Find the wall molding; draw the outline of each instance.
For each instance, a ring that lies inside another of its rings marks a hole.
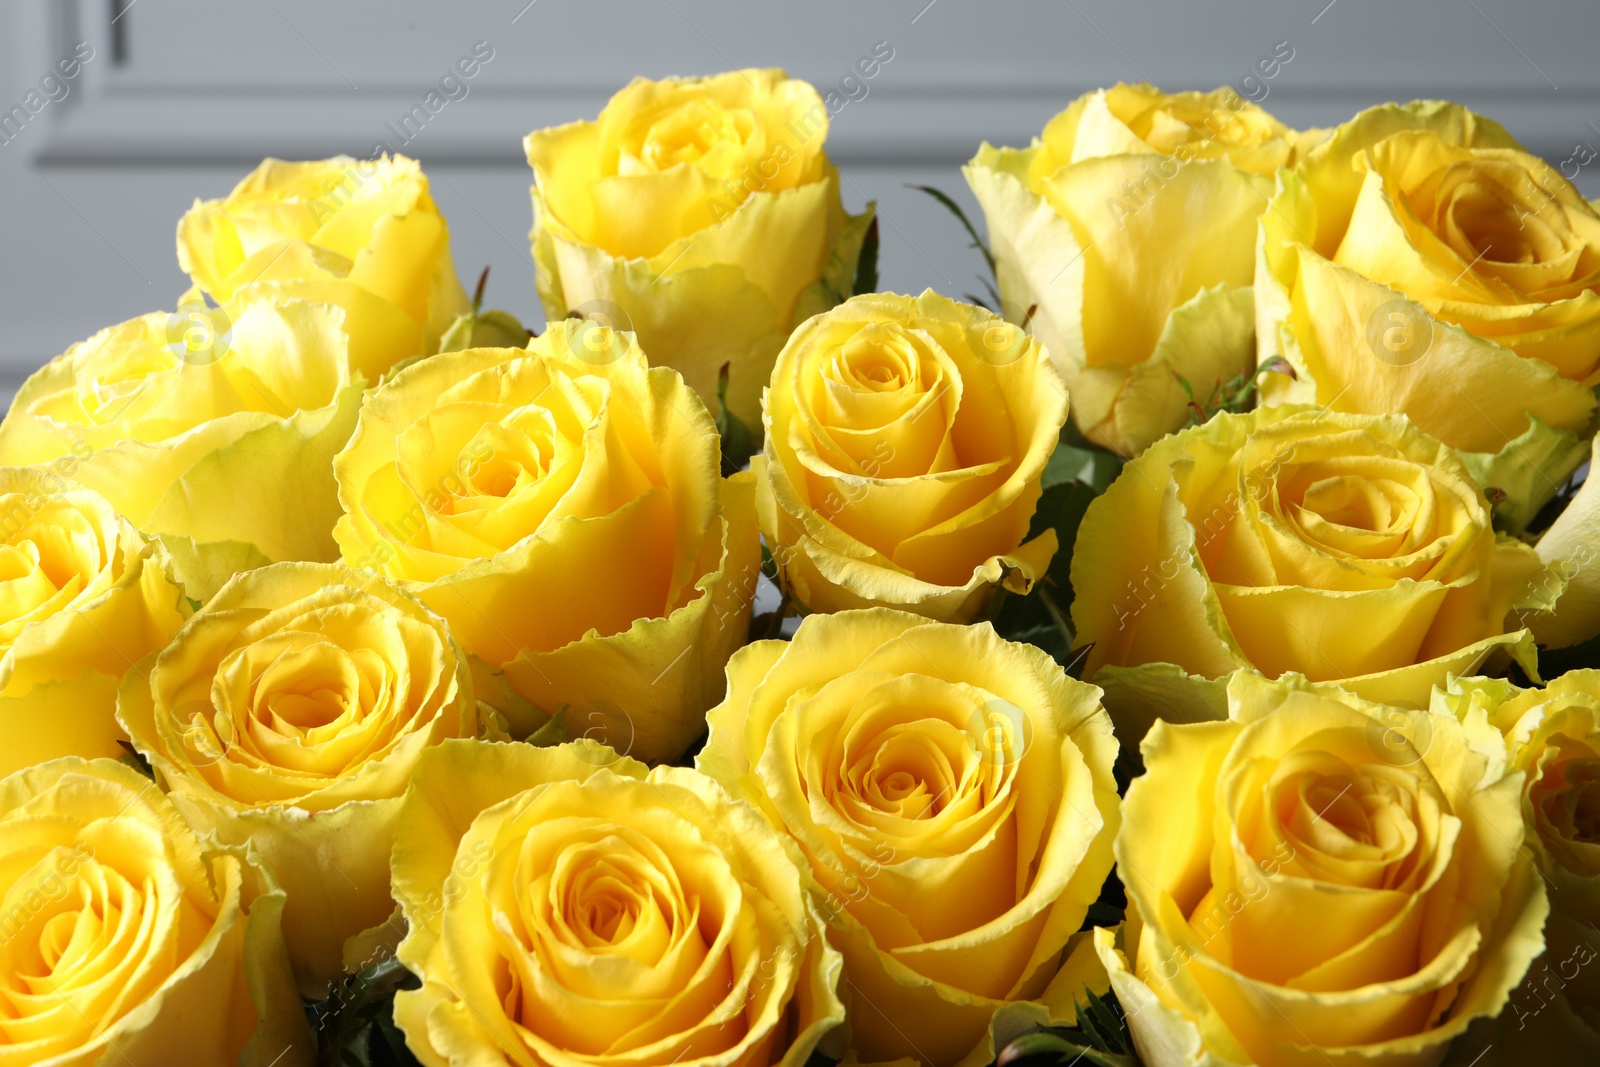
[[[488,166],[524,166],[521,138],[527,131],[595,113],[607,94],[597,87],[560,91],[478,91],[440,111],[407,145],[395,135],[395,122],[416,103],[415,93],[363,91],[360,102],[313,90],[258,92],[141,89],[87,99],[59,115],[40,139],[34,163],[48,167],[254,165],[264,156],[317,158],[344,152],[366,156],[379,141],[431,163]],[[1091,85],[881,87],[835,116],[829,138],[829,153],[840,165],[896,165],[964,162],[982,141],[1025,145],[1045,119]],[[1530,150],[1551,158],[1566,154],[1581,137],[1600,147],[1600,86],[1556,94],[1531,88],[1477,89],[1438,87],[1429,95],[1466,101],[1511,129]],[[1412,98],[1406,86],[1281,86],[1272,96],[1276,113],[1295,124],[1326,123],[1382,100]],[[308,106],[317,112],[315,127],[303,120]],[[375,122],[373,114],[394,116]]]
[[[101,43],[105,54],[86,68],[82,84],[31,141],[32,163],[48,168],[252,166],[264,156],[315,158],[343,152],[366,155],[380,140],[428,162],[472,166],[524,166],[520,138],[530,130],[592,115],[632,72],[662,63],[651,42],[618,36],[600,54],[559,49],[538,65],[519,59],[510,39],[502,40],[504,57],[405,146],[383,128],[413,107],[429,87],[384,72],[354,92],[326,66],[312,62],[296,85],[272,82],[247,62],[236,70],[214,62],[186,70],[139,62],[139,37],[134,33],[134,63],[114,68],[103,30],[106,9],[98,0],[34,0],[22,5],[40,69],[85,35]],[[1387,14],[1393,33],[1380,41],[1334,12],[1318,27],[1305,20],[1263,0],[1237,0],[1229,5],[1173,13],[1168,34],[1190,24],[1197,48],[1156,68],[1144,53],[1145,69],[1175,81],[1209,73],[1204,89],[1247,70],[1245,37],[1235,47],[1228,19],[1261,38],[1283,31],[1261,22],[1288,22],[1305,55],[1269,85],[1268,108],[1293,125],[1331,125],[1372,104],[1424,95],[1458,100],[1502,122],[1535,153],[1560,159],[1583,137],[1600,149],[1600,79],[1588,66],[1545,64],[1562,79],[1559,90],[1466,7],[1424,0]],[[1050,18],[1037,36],[1023,35],[1003,53],[984,46],[992,62],[972,62],[961,34],[990,21],[968,7],[936,12],[943,28],[893,21],[902,57],[833,119],[829,153],[841,165],[948,165],[970,158],[980,142],[1025,144],[1047,118],[1079,94],[1116,77],[1136,78],[1129,58],[1099,47],[1086,22],[1092,14],[1113,40],[1138,41],[1146,22],[1139,11],[1082,1],[1089,14],[1024,2],[1011,11],[1018,17]],[[889,23],[893,5],[863,9],[857,0],[815,0],[807,19],[838,27],[826,51],[848,53]],[[1426,30],[1443,41],[1437,11],[1454,11],[1445,27],[1471,44],[1464,54],[1405,50],[1404,43]],[[711,0],[674,0],[673,6],[708,22]],[[1564,33],[1545,46],[1561,55],[1589,47]],[[796,56],[821,64],[816,40],[796,42]],[[735,55],[748,27],[723,26]],[[1369,54],[1363,62],[1333,62],[1352,47]],[[697,45],[706,44],[686,24],[674,24],[679,36]],[[1070,44],[1074,62],[1053,61],[1058,46]],[[571,21],[579,14],[553,6],[547,17]],[[1219,39],[1229,42],[1224,55],[1206,58]],[[703,67],[699,48],[684,68]]]

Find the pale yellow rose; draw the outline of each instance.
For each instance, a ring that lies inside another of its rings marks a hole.
[[[798,852],[747,805],[731,800],[714,782],[687,768],[647,768],[591,741],[552,747],[450,741],[424,756],[407,793],[394,852],[395,891],[410,927],[398,958],[421,979],[421,989],[396,995],[393,1016],[424,1067],[661,1067],[680,1062],[716,1067],[801,1067],[842,1019],[839,953],[827,945]]]
[[[308,997],[324,998],[342,970],[346,939],[384,923],[392,913],[388,860],[401,799],[422,752],[446,739],[478,734],[478,719],[468,667],[441,619],[376,575],[330,564],[289,563],[239,574],[187,622],[166,649],[131,672],[119,693],[118,718],[190,824],[222,843],[249,847],[262,857],[288,895],[283,920],[299,985]]]
[[[760,419],[760,396],[777,353],[794,324],[849,295],[872,210],[851,218],[843,212],[837,171],[824,152],[830,113],[813,87],[778,70],[743,70],[700,79],[635,80],[612,97],[597,119],[531,132],[524,143],[534,173],[532,245],[539,292],[550,322],[578,313],[614,328],[635,331],[653,362],[677,369],[708,406],[715,406],[719,370],[729,364],[728,406],[753,431]]]
[[[1163,440],[1127,465],[1107,492],[1090,503],[1079,530],[1072,561],[1073,619],[1079,644],[1089,646],[1084,676],[1103,686],[1118,725],[1138,737],[1151,718],[1206,718],[1168,708],[1199,678],[1215,680],[1244,667],[1273,678],[1292,671],[1318,682],[1335,682],[1369,700],[1421,707],[1449,674],[1470,674],[1498,649],[1511,653],[1533,671],[1534,646],[1520,614],[1548,607],[1559,587],[1531,547],[1494,531],[1484,493],[1454,452],[1403,419],[1277,405],[1240,415],[1226,414]]]
[[[215,301],[233,308],[263,296],[336,305],[344,311],[350,339],[349,359],[354,370],[374,382],[398,360],[437,350],[440,336],[470,305],[452,266],[447,225],[430,195],[428,179],[414,159],[387,155],[368,161],[342,156],[320,161],[294,163],[268,158],[223,200],[197,201],[177,226],[178,265]]]
[[[317,1050],[290,975],[279,923],[284,895],[245,852],[215,851],[202,842],[152,781],[114,760],[67,757],[29,768],[0,781],[0,994],[0,1067],[310,1067]]]
[[[1554,679],[1544,689],[1522,689],[1501,679],[1452,679],[1448,688],[1434,691],[1434,710],[1455,715],[1471,728],[1486,724],[1504,736],[1508,768],[1524,775],[1522,802],[1531,853],[1546,881],[1552,912],[1546,931],[1549,950],[1516,991],[1501,1018],[1497,1041],[1504,1064],[1591,1062],[1600,1052],[1600,934],[1600,822],[1600,670],[1575,670]]]
[[[1259,358],[1285,357],[1295,376],[1273,375],[1262,389],[1266,400],[1324,403],[1343,411],[1407,415],[1424,431],[1467,453],[1483,481],[1509,495],[1501,513],[1520,527],[1581,460],[1596,406],[1592,388],[1600,379],[1600,217],[1559,170],[1524,151],[1500,126],[1456,105],[1432,101],[1372,108],[1344,124],[1285,176],[1262,225],[1256,280]]]
[[[1050,121],[1028,149],[983,147],[963,171],[985,214],[1003,308],[1012,322],[1026,322],[1048,349],[1071,391],[1075,424],[1092,440],[1127,456],[1187,422],[1193,403],[1220,402],[1222,387],[1249,369],[1254,361],[1252,283],[1257,218],[1266,204],[1277,168],[1293,164],[1322,131],[1296,132],[1232,90],[1164,94],[1150,85],[1120,85],[1084,95]]]
[[[1542,932],[1548,908],[1542,881],[1522,845],[1521,774],[1503,775],[1503,747],[1491,731],[1468,731],[1450,715],[1371,704],[1334,689],[1315,690],[1298,678],[1272,682],[1242,671],[1228,687],[1228,720],[1182,725],[1158,722],[1142,744],[1146,773],[1128,788],[1116,850],[1118,871],[1129,900],[1122,932],[1096,930],[1095,940],[1145,1067],[1344,1067],[1436,1064],[1471,1022],[1495,1016],[1545,945]]]
[[[899,608],[942,621],[968,621],[982,611],[999,585],[1024,594],[1047,568],[1058,544],[1052,529],[1024,544],[1041,490],[1041,476],[1067,416],[1067,394],[1044,349],[1024,332],[981,308],[956,303],[929,290],[915,298],[886,294],[861,295],[804,323],[785,345],[764,398],[765,452],[753,461],[762,529],[793,595],[813,613],[874,606]]]
[[[251,303],[235,317],[205,324],[225,329],[196,338],[188,313],[152,313],[101,331],[45,365],[22,384],[0,429],[0,465],[37,465],[74,456],[73,480],[102,494],[133,526],[163,542],[190,597],[204,601],[235,572],[274,561],[337,559],[331,528],[339,512],[331,461],[354,427],[363,384],[346,366],[347,341],[339,310],[295,301]]]
[[[82,459],[71,454],[43,469],[0,468],[0,737],[0,776],[62,755],[123,757],[125,736],[115,720],[116,691],[123,675],[144,656],[164,646],[181,622],[186,607],[181,589],[167,576],[165,554],[118,516],[104,498],[69,481]]]
[[[1537,541],[1536,548],[1541,558],[1565,584],[1553,611],[1531,617],[1529,624],[1539,643],[1548,647],[1568,647],[1600,636],[1600,479],[1594,475],[1600,464],[1600,437],[1593,441],[1589,472],[1569,503]]]
[[[651,762],[674,760],[703,729],[703,712],[723,695],[722,666],[745,639],[760,561],[749,476],[721,479],[718,437],[709,412],[673,369],[649,366],[632,336],[586,322],[564,321],[520,349],[484,348],[434,355],[401,371],[364,400],[358,429],[335,462],[344,514],[334,531],[348,564],[376,569],[398,581],[446,619],[473,661],[479,697],[505,716],[514,735],[528,736],[564,709],[567,734],[587,736]]]
[[[1040,649],[999,639],[989,624],[958,627],[883,608],[806,617],[791,642],[756,641],[729,662],[729,698],[710,713],[711,734],[696,764],[797,841],[812,866],[832,942],[843,952],[852,1050],[862,1063],[912,1057],[926,1064],[980,1067],[1024,1029],[1075,1020],[1075,1003],[1097,969],[1087,937],[1075,936],[1112,866],[1111,845],[1121,818],[1112,767],[1119,749],[1095,687],[1074,681]]]

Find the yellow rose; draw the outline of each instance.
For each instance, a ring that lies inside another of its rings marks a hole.
[[[0,784],[0,981],[5,1009],[0,1015],[0,1067],[169,1067],[310,1067],[317,1049],[287,968],[279,920],[283,896],[244,855],[208,850],[153,783],[123,764],[68,756],[13,774]]]
[[[708,715],[712,732],[696,764],[798,842],[814,872],[831,941],[843,952],[852,1047],[863,1063],[913,1056],[926,1065],[987,1065],[1010,1039],[1031,1026],[1074,1021],[1074,1003],[1095,970],[1088,938],[1074,937],[1111,868],[1119,805],[1112,769],[1118,749],[1096,688],[1070,679],[1045,652],[998,638],[989,624],[956,627],[884,608],[805,618],[791,642],[758,641],[737,652],[728,665],[730,697]]]
[[[1406,414],[1424,431],[1471,456],[1481,480],[1509,494],[1503,512],[1518,525],[1527,522],[1581,459],[1596,404],[1592,388],[1600,379],[1600,217],[1558,170],[1526,152],[1498,125],[1454,104],[1420,102],[1372,108],[1348,122],[1286,175],[1263,220],[1256,280],[1260,358],[1286,357],[1296,376],[1273,375],[1262,389],[1268,401],[1313,402],[1345,411]]]
[[[1523,775],[1522,807],[1532,856],[1545,878],[1553,913],[1546,929],[1548,951],[1513,995],[1500,1023],[1499,1043],[1505,1063],[1592,1061],[1600,1049],[1600,943],[1600,839],[1594,818],[1600,809],[1600,670],[1575,670],[1554,679],[1543,689],[1522,689],[1501,679],[1452,679],[1447,690],[1435,690],[1434,709],[1457,716],[1470,728],[1486,723],[1504,736],[1508,768]]]
[[[447,225],[430,195],[428,180],[414,159],[384,156],[367,162],[343,156],[310,163],[267,159],[224,199],[196,203],[177,225],[178,265],[215,301],[232,307],[265,296],[335,305],[343,309],[350,339],[349,359],[354,370],[374,382],[398,360],[436,350],[441,335],[470,305],[453,269]]]
[[[633,336],[586,322],[562,321],[522,349],[486,348],[440,354],[408,367],[367,397],[349,447],[334,460],[345,513],[334,531],[348,564],[376,569],[398,581],[445,618],[473,661],[479,697],[506,717],[515,736],[531,735],[564,708],[567,733],[595,738],[652,763],[676,758],[703,729],[703,711],[723,695],[722,666],[745,638],[760,563],[749,476],[720,479],[719,441],[710,414],[673,369],[649,367]]]
[[[344,941],[387,920],[393,911],[387,862],[401,797],[423,751],[445,739],[477,734],[478,722],[470,674],[443,621],[380,577],[335,565],[294,563],[269,566],[237,576],[186,623],[166,649],[131,673],[119,693],[118,718],[191,826],[225,844],[248,846],[263,858],[287,893],[284,924],[300,986],[309,997],[322,998],[342,970]]]
[[[180,314],[152,313],[101,331],[45,365],[22,384],[0,429],[0,465],[34,465],[74,456],[73,480],[102,494],[136,528],[163,541],[190,596],[204,601],[233,573],[272,561],[336,559],[332,528],[339,511],[330,461],[354,428],[363,383],[346,366],[346,339],[338,310],[300,302],[252,302],[232,320],[207,321],[209,335]]]
[[[1332,689],[1318,692],[1299,679],[1271,682],[1242,671],[1229,686],[1227,721],[1181,725],[1158,722],[1142,744],[1146,773],[1128,789],[1115,855],[1129,905],[1120,945],[1111,930],[1096,930],[1096,944],[1146,1067],[1306,1067],[1323,1064],[1393,1067],[1439,1063],[1447,1045],[1475,1019],[1493,1018],[1545,945],[1541,932],[1548,909],[1542,882],[1522,848],[1521,776],[1492,774],[1504,755],[1447,715],[1375,705]]]
[[[1013,321],[1024,321],[1043,340],[1072,393],[1074,422],[1090,439],[1124,455],[1133,455],[1186,422],[1193,402],[1220,401],[1222,387],[1250,368],[1254,354],[1251,290],[1256,228],[1277,168],[1292,164],[1321,131],[1295,132],[1230,89],[1166,94],[1148,85],[1122,85],[1084,95],[1054,118],[1028,150],[984,146],[963,171],[986,217],[1003,308]]]
[[[1241,415],[1224,414],[1158,443],[1130,464],[1084,514],[1072,560],[1073,620],[1079,644],[1091,644],[1084,675],[1102,685],[1118,725],[1138,736],[1152,718],[1192,717],[1168,706],[1185,691],[1183,674],[1215,680],[1239,668],[1251,668],[1271,678],[1293,671],[1317,682],[1334,682],[1369,700],[1421,707],[1449,674],[1469,674],[1497,649],[1505,649],[1533,670],[1532,635],[1506,627],[1509,612],[1548,606],[1547,575],[1532,547],[1494,532],[1485,495],[1453,452],[1400,419],[1280,405]]]
[[[760,398],[776,355],[794,324],[850,294],[871,212],[847,217],[841,205],[838,174],[824,152],[830,113],[813,87],[778,70],[745,70],[699,79],[635,80],[615,95],[597,118],[529,133],[524,145],[534,174],[532,243],[539,292],[550,322],[576,313],[636,334],[654,362],[676,368],[709,406],[715,406],[719,370],[730,364],[727,402],[732,412],[753,428],[760,420]]]
[[[125,753],[119,742],[125,737],[114,718],[119,680],[139,659],[164,646],[181,621],[182,591],[166,575],[164,554],[116,514],[104,497],[70,483],[81,457],[68,455],[46,469],[0,468],[0,736],[0,776],[62,755],[121,758]]]
[[[1578,644],[1600,636],[1600,479],[1594,475],[1600,468],[1600,437],[1593,441],[1589,472],[1571,501],[1538,540],[1536,547],[1541,558],[1566,584],[1552,612],[1533,617],[1529,624],[1539,643],[1548,647],[1565,647]]]
[[[826,944],[796,851],[746,805],[734,802],[708,778],[686,768],[646,767],[589,741],[552,748],[451,741],[424,756],[406,798],[394,851],[395,891],[410,927],[398,958],[422,980],[421,989],[396,995],[393,1016],[425,1067],[661,1067],[681,1061],[715,1067],[803,1067],[824,1036],[842,1021],[839,954]]]
[[[765,453],[754,460],[762,529],[792,591],[809,610],[820,613],[873,605],[899,608],[942,621],[968,621],[985,607],[998,584],[1024,594],[1046,570],[1058,544],[1053,529],[1024,544],[1041,490],[1041,476],[1067,416],[1067,394],[1044,349],[1019,329],[979,308],[956,303],[929,290],[916,299],[886,293],[860,296],[803,324],[783,349],[765,397]]]

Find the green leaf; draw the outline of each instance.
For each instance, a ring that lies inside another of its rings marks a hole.
[[[1560,500],[1567,495],[1570,476],[1590,455],[1590,442],[1571,431],[1557,429],[1530,415],[1528,428],[1517,438],[1508,442],[1498,453],[1458,452],[1459,457],[1490,498],[1495,529],[1516,535],[1531,527],[1537,528],[1543,507],[1553,499]]]
[[[1063,665],[1069,661],[1071,656],[1070,645],[1060,628],[1052,623],[1026,627],[1022,629],[1012,629],[1005,635],[1009,640],[1033,645],[1043,650]]]
[[[1125,461],[1115,454],[1102,450],[1061,443],[1051,455],[1042,474],[1041,484],[1044,489],[1073,482],[1080,482],[1092,488],[1096,495],[1105,491],[1120,472]],[[1070,547],[1064,542],[1063,547]]]
[[[526,743],[538,747],[554,747],[571,740],[565,719],[566,705],[562,705],[545,724],[528,736]]]
[[[879,277],[877,266],[880,240],[878,221],[875,214],[865,233],[858,258],[852,292],[854,296],[878,291]]]
[[[930,186],[908,184],[908,188],[919,190],[933,197],[948,209],[961,223],[972,239],[972,247],[978,250],[983,256],[993,276],[996,272],[996,261],[990,249],[958,203],[942,191]]]
[[[863,275],[861,261],[866,254],[869,230],[875,233],[876,203],[869,200],[862,213],[854,216],[847,215],[844,226],[824,268],[822,277],[801,291],[795,306],[789,329],[793,330],[806,320],[830,309],[862,290],[856,286],[867,280]],[[874,238],[872,253],[874,260],[872,282],[876,284],[876,255],[878,246]]]
[[[1004,315],[1005,311],[1002,300],[994,283],[989,280],[979,276],[979,280],[992,300],[995,313]],[[1026,323],[1018,325],[1026,330]]]
[[[735,473],[745,468],[749,463],[753,450],[752,438],[748,426],[728,409],[726,401],[730,377],[730,363],[724,363],[719,370],[717,389],[718,413],[714,422],[720,436],[724,476]]]
[[[1077,1064],[1105,1067],[1139,1067],[1140,1062],[1136,1054],[1120,1008],[1112,993],[1103,998],[1086,989],[1087,1002],[1078,1004],[1076,1022],[1073,1027],[1044,1027],[1018,1037],[1001,1050],[995,1061],[997,1067],[1066,1067]]]
[[[1294,374],[1286,362],[1278,357],[1262,368],[1249,368],[1223,381],[1216,382],[1204,400],[1197,399],[1193,386],[1185,377],[1173,372],[1175,378],[1189,400],[1190,408],[1189,426],[1203,423],[1220,413],[1242,413],[1250,410],[1254,405],[1255,394],[1263,374],[1269,372]]]
[[[419,988],[420,982],[395,957],[386,957],[357,974],[346,976],[323,1000],[306,1003],[307,1014],[318,1040],[318,1067],[412,1067],[417,1064],[392,1021],[393,997],[398,991]]]
[[[407,1047],[404,1036],[393,1021],[390,1014],[379,1015],[377,1022],[377,1031],[382,1040],[382,1052],[387,1053],[390,1063],[397,1065],[409,1065],[418,1062]],[[375,1057],[373,1063],[380,1063],[385,1061]]]
[[[117,744],[124,750],[124,754],[119,761],[130,767],[145,777],[153,780],[153,770],[148,760],[134,748],[131,743],[118,739]]]
[[[1546,683],[1563,674],[1573,670],[1600,668],[1600,634],[1587,640],[1567,647],[1553,649],[1540,647],[1538,651],[1538,668]]]
[[[475,288],[471,306],[473,315],[477,315],[482,307],[486,286],[490,272],[490,265],[486,265],[481,273]]]
[[[1212,679],[1190,674],[1175,664],[1157,662],[1128,667],[1104,664],[1098,670],[1093,681],[1105,692],[1102,701],[1110,715],[1124,755],[1137,761],[1140,743],[1158,718],[1174,725],[1218,721],[1227,719],[1227,678]]]
[[[1041,475],[1042,492],[1030,525],[1028,540],[1050,529],[1055,530],[1059,546],[1048,570],[1028,596],[1006,598],[993,622],[998,632],[1007,638],[1035,643],[1068,668],[1076,658],[1070,653],[1071,631],[1066,614],[1073,597],[1070,581],[1070,561],[1078,527],[1090,502],[1109,487],[1121,470],[1125,460],[1078,437],[1069,423]]]

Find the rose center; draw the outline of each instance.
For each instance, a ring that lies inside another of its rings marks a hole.
[[[332,645],[320,642],[314,645],[286,653],[267,667],[258,678],[255,688],[254,710],[256,719],[302,731],[329,725],[360,707],[360,685],[354,665],[343,651]]]
[[[921,388],[923,381],[921,361],[907,337],[887,331],[864,329],[843,346],[835,356],[829,368],[829,378],[857,392],[882,393]]]
[[[1574,805],[1573,822],[1576,840],[1589,843],[1600,843],[1600,783],[1588,782],[1578,791],[1577,801]]]
[[[1319,516],[1325,521],[1348,529],[1371,532],[1388,532],[1393,530],[1404,515],[1415,508],[1415,494],[1410,490],[1385,479],[1376,479],[1353,476],[1338,476],[1317,481],[1308,488],[1301,502],[1303,509]]]
[[[476,435],[458,465],[466,474],[466,486],[479,495],[505,498],[524,486],[540,481],[547,473],[554,454],[556,430],[551,414],[546,409],[531,406],[518,409],[502,423],[487,425]]]
[[[958,465],[962,459],[950,432],[962,397],[959,377],[949,357],[931,336],[896,323],[862,323],[818,346],[817,373],[807,405],[821,428],[819,440],[829,461],[840,468],[879,478],[913,477]]]
[[[1585,844],[1600,844],[1600,758],[1579,757],[1558,760],[1547,766],[1540,776],[1534,788],[1534,801],[1543,809],[1544,821],[1553,825],[1559,835],[1573,842]]]
[[[680,164],[699,164],[722,145],[742,146],[754,121],[748,112],[732,112],[713,101],[702,99],[670,112],[651,125],[639,149],[638,157],[650,170],[661,171]]]
[[[1320,820],[1352,840],[1365,844],[1372,844],[1371,822],[1352,791],[1356,783],[1348,777],[1340,775],[1315,779],[1302,793],[1305,803],[1313,810],[1312,825]]]
[[[622,939],[632,930],[638,914],[639,901],[634,894],[624,892],[619,886],[611,885],[600,891],[592,892],[580,907],[577,917],[581,926],[595,939],[603,943],[613,944]]]
[[[550,932],[570,947],[602,955],[620,955],[646,964],[659,960],[674,940],[689,932],[683,927],[690,914],[681,908],[681,887],[675,887],[675,876],[660,866],[648,847],[613,836],[605,836],[566,848],[554,862],[545,898],[558,920]]]
[[[131,907],[136,913],[140,903],[137,890],[115,871],[95,866],[97,890],[85,891],[86,883],[56,888],[49,899],[59,908],[39,925],[33,953],[25,952],[13,963],[17,976],[37,993],[54,993],[97,977],[107,949],[136,936],[137,921],[126,914]],[[74,902],[65,898],[75,895],[79,898]]]
[[[953,770],[939,749],[917,735],[901,734],[892,739],[877,751],[866,779],[866,799],[879,809],[913,819],[935,817],[947,802],[954,777]]]

